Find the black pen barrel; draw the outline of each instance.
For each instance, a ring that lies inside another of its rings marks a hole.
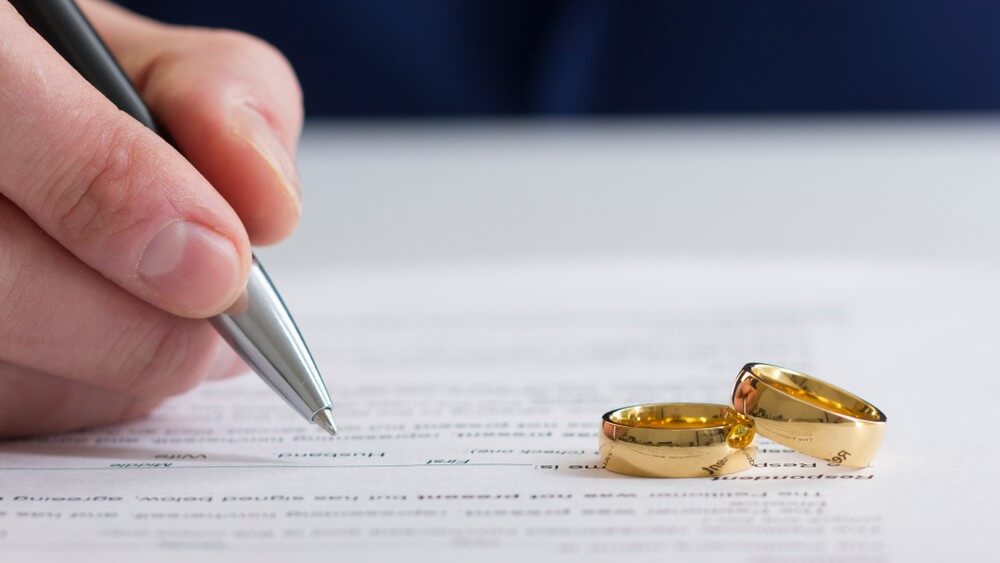
[[[68,62],[89,82],[120,109],[153,130],[157,131],[152,115],[125,73],[85,16],[73,0],[11,0],[12,4],[32,28],[36,30]]]

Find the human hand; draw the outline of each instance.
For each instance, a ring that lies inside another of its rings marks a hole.
[[[234,32],[167,26],[99,1],[81,2],[82,7],[184,155],[118,109],[91,86],[23,21],[7,0],[0,0],[0,437],[57,432],[117,422],[141,416],[172,395],[183,392],[207,377],[223,377],[243,370],[239,360],[204,318],[220,313],[235,301],[245,284],[251,260],[250,243],[268,244],[286,237],[298,221],[301,205],[293,157],[302,121],[301,95],[293,71],[278,52],[261,41]]]

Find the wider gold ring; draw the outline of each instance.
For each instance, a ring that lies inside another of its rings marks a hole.
[[[743,367],[738,376],[732,396],[732,405],[735,410],[754,419],[757,431],[762,435],[778,443],[808,455],[826,460],[833,464],[855,467],[867,467],[881,444],[885,429],[886,415],[872,404],[851,393],[808,375],[768,364],[750,363]]]
[[[747,469],[753,465],[756,455],[756,447],[752,445],[754,430],[752,421],[725,405],[694,403],[663,403],[632,406],[610,411],[604,415],[600,437],[600,454],[602,465],[613,472],[646,477],[702,477],[723,475]]]

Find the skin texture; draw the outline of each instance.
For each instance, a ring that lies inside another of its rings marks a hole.
[[[167,26],[96,0],[80,4],[176,143],[177,150],[115,108],[69,66],[23,20],[5,0],[0,4],[0,438],[58,432],[120,422],[144,415],[167,398],[190,389],[205,379],[241,373],[244,367],[204,319],[227,309],[244,286],[251,254],[250,245],[278,242],[294,229],[302,208],[293,157],[302,122],[301,94],[293,72],[279,52],[259,40],[236,32]]]

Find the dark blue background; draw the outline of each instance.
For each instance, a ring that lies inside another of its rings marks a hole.
[[[236,28],[262,36],[278,46],[294,64],[305,90],[307,111],[313,115],[362,116],[506,114],[794,112],[992,110],[1000,106],[1000,1],[846,0],[832,3],[801,0],[762,2],[575,0],[284,0],[237,1],[231,0],[125,0],[119,2],[147,15],[172,22]]]

